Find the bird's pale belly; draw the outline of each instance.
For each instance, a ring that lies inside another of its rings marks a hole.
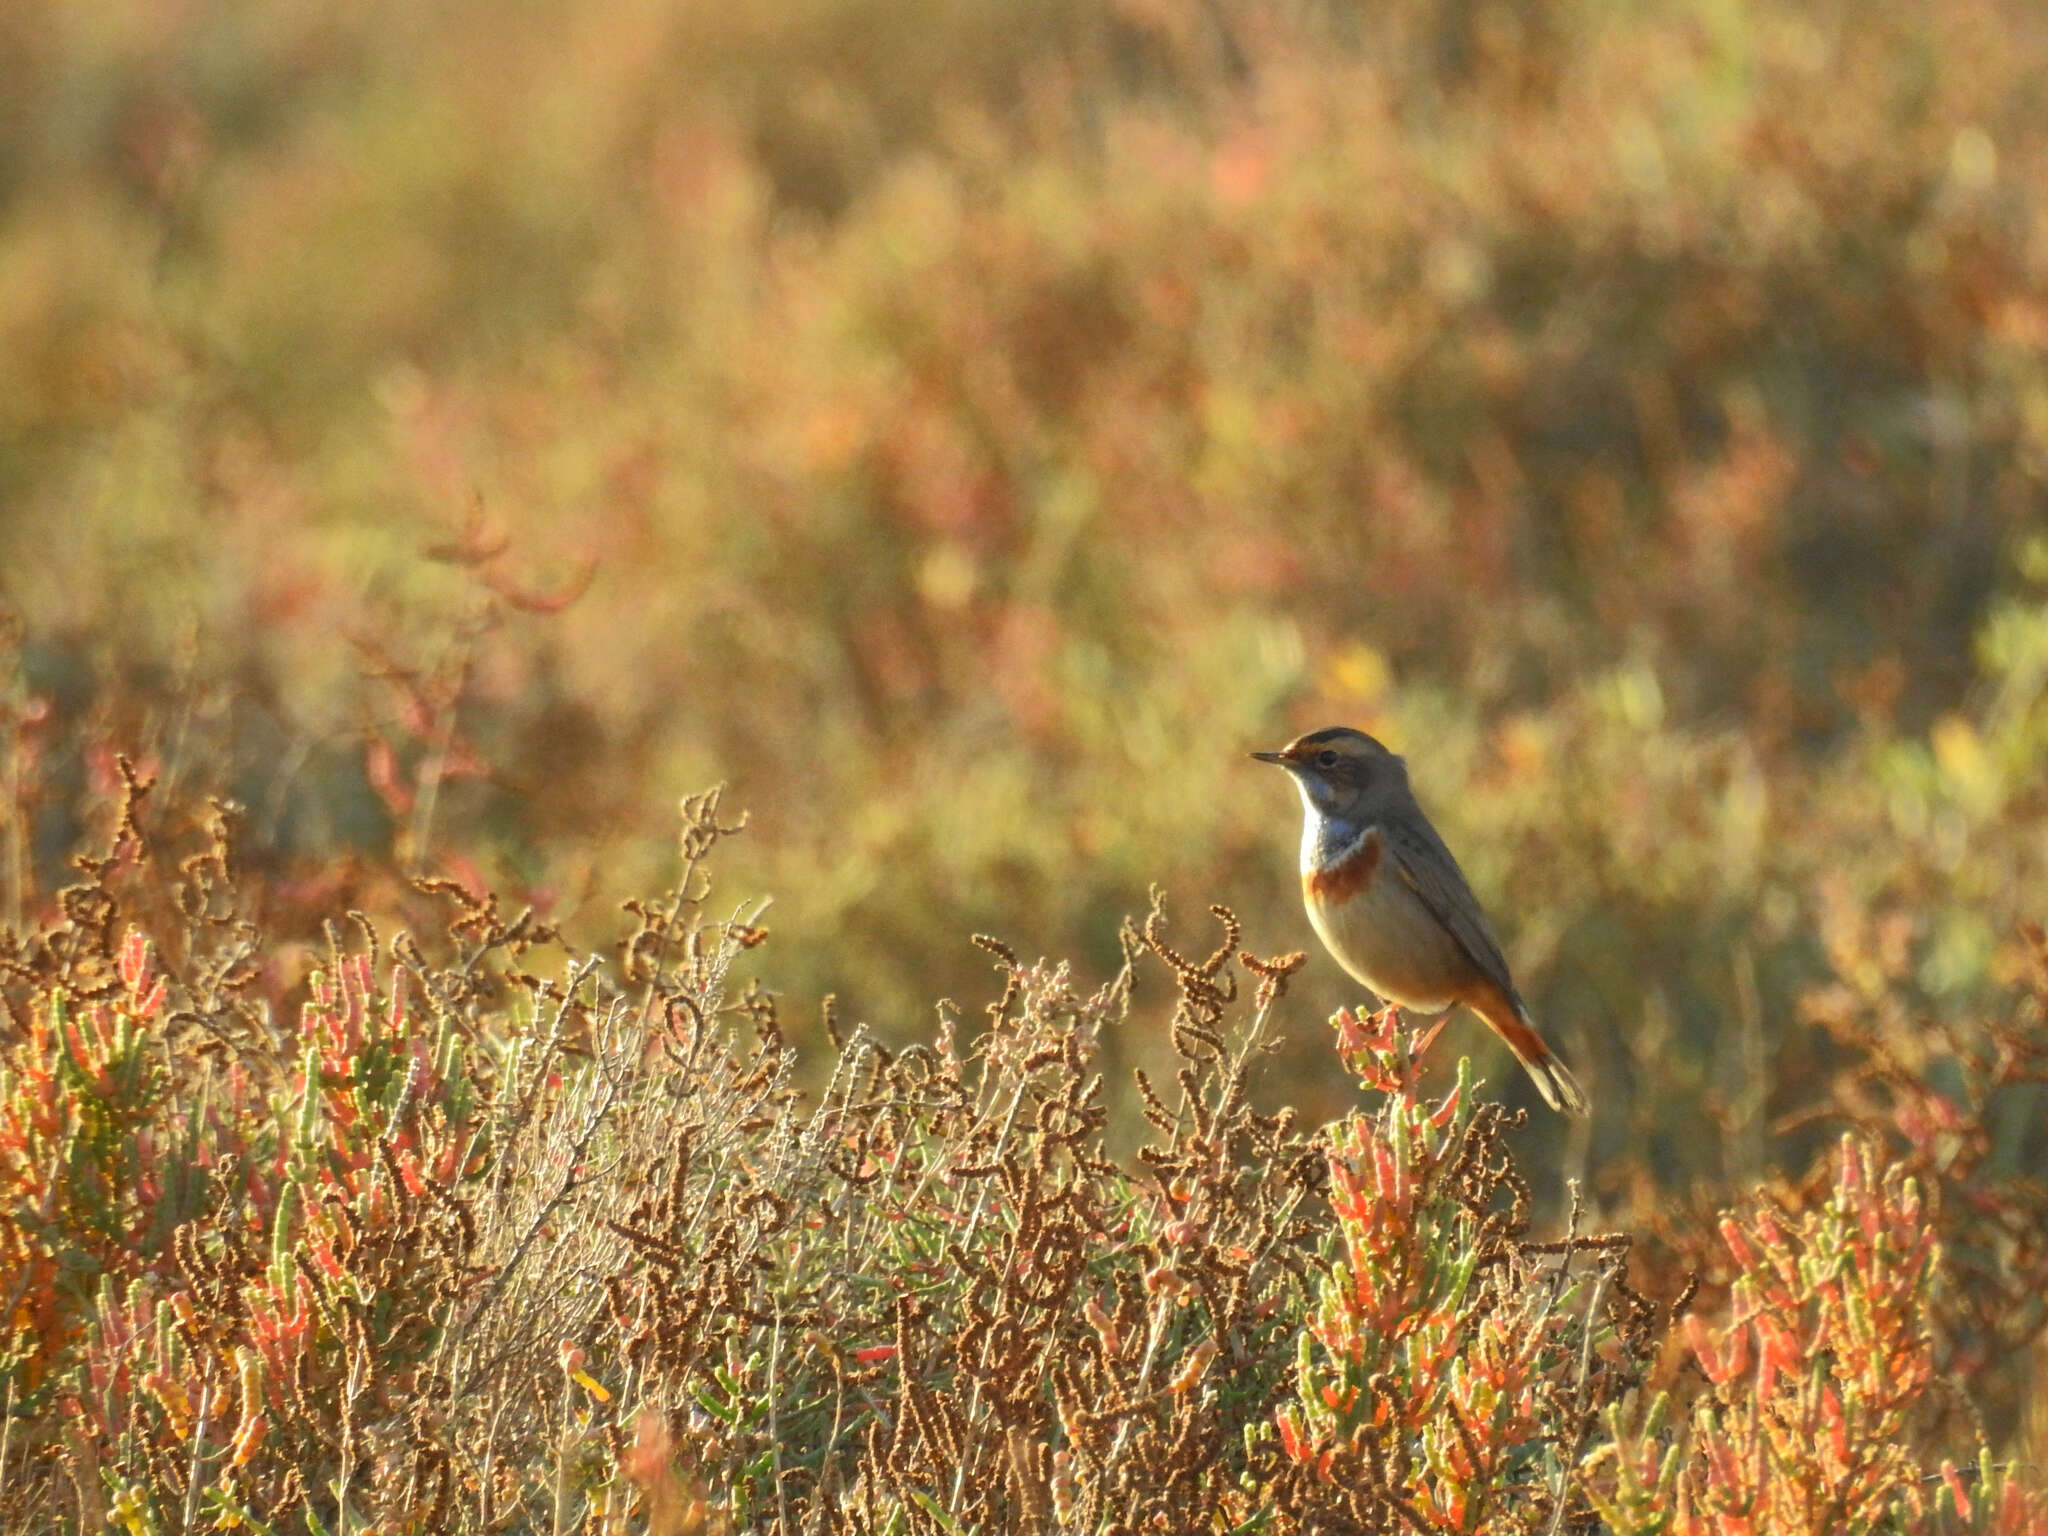
[[[1327,947],[1351,975],[1385,999],[1422,1014],[1440,1012],[1458,1001],[1474,979],[1475,967],[1459,945],[1397,874],[1382,869],[1366,888],[1341,901],[1325,901],[1310,892],[1306,904],[1311,923]]]

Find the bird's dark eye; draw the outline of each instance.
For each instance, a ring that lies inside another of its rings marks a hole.
[[[1333,769],[1337,764],[1340,756],[1333,750],[1326,749],[1318,754],[1317,759],[1318,766],[1324,769]]]

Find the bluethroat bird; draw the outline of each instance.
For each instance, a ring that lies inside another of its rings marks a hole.
[[[1590,1105],[1578,1082],[1538,1033],[1518,992],[1493,931],[1453,856],[1412,794],[1405,762],[1375,739],[1351,728],[1335,727],[1303,735],[1279,751],[1251,754],[1288,770],[1306,807],[1301,866],[1307,915],[1329,952],[1350,975],[1386,1000],[1417,1013],[1436,1014],[1462,1003],[1479,1015],[1510,1048],[1553,1110],[1585,1116]]]

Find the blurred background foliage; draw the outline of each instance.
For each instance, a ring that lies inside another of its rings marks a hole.
[[[1757,1173],[1828,1052],[1801,1005],[1822,984],[1960,1015],[2009,981],[2015,922],[2041,912],[2048,859],[2048,17],[2030,0],[1649,3],[801,0],[195,4],[19,0],[0,15],[0,593],[19,630],[5,697],[12,914],[78,836],[72,792],[111,783],[110,744],[140,753],[177,793],[230,789],[283,910],[400,903],[388,866],[456,872],[595,932],[621,893],[661,887],[676,795],[722,777],[754,818],[719,870],[723,890],[774,896],[760,968],[802,1029],[825,994],[898,1040],[927,1033],[933,997],[989,991],[970,929],[1112,971],[1118,919],[1163,885],[1192,946],[1202,903],[1232,902],[1261,953],[1313,945],[1297,902],[1295,798],[1245,751],[1339,720],[1389,739],[1498,920],[1519,976],[1601,1106],[1588,1141],[1541,1120],[1532,1161],[1591,1170],[1601,1199]],[[1285,1006],[1291,1043],[1266,1092],[1327,1116],[1350,1098],[1319,1019],[1357,993],[1319,952]],[[1518,1104],[1529,1090],[1470,1021],[1452,1036]]]

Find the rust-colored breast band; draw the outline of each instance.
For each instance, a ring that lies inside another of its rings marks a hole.
[[[1322,904],[1349,902],[1369,888],[1382,861],[1383,841],[1378,828],[1369,830],[1358,846],[1337,863],[1304,873],[1304,887],[1308,898]]]

